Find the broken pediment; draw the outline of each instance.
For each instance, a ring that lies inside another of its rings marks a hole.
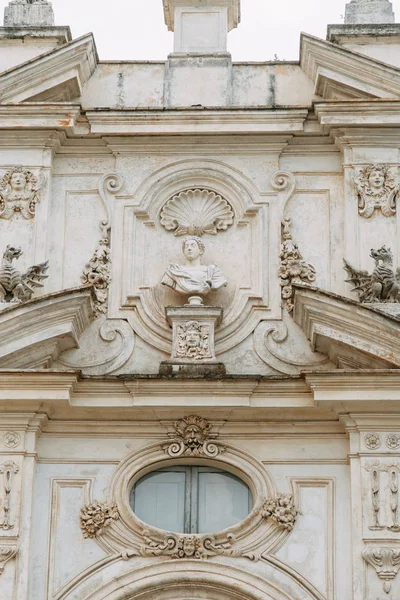
[[[86,287],[49,294],[22,304],[11,305],[0,312],[0,369],[36,369],[51,368],[54,362],[62,352],[79,346],[78,341],[81,335],[90,324],[94,317],[92,302],[92,289]]]
[[[80,96],[84,85],[95,71],[98,60],[94,39],[91,33],[50,51],[0,74],[0,102],[5,103],[30,101],[43,102],[58,102],[74,100]]]
[[[400,368],[400,352],[398,342],[398,336],[400,321],[398,317],[385,314],[373,304],[366,305],[329,292],[322,291],[316,288],[294,284],[294,306],[293,319],[305,333],[314,351],[327,355],[338,368],[353,369],[396,369]]]
[[[400,96],[400,70],[395,67],[321,39],[302,33],[301,40],[301,52],[300,63],[303,70],[314,83],[315,87],[315,94],[329,100],[346,100],[380,98],[395,98]]]

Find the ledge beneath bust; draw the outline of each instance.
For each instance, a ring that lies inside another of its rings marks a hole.
[[[70,26],[56,26],[46,27],[32,26],[28,27],[22,26],[14,26],[12,27],[0,27],[0,39],[20,39],[31,38],[35,39],[42,38],[53,38],[57,40],[60,45],[72,41],[72,36]]]
[[[400,23],[388,23],[384,24],[336,24],[328,25],[327,32],[327,40],[338,45],[345,45],[346,43],[359,44],[366,42],[371,43],[373,39],[375,43],[383,44],[387,41],[396,41],[392,38],[397,38],[400,42]]]

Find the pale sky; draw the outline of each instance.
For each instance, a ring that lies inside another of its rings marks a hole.
[[[173,47],[173,34],[167,31],[163,18],[162,0],[53,0],[57,25],[70,25],[74,38],[89,32],[94,34],[99,54],[101,60],[165,60]],[[230,33],[228,37],[229,50],[234,61],[262,61],[273,60],[275,54],[282,60],[297,60],[299,52],[299,37],[301,30],[321,38],[326,38],[326,27],[328,23],[335,24],[342,22],[346,0],[241,0],[242,20],[238,28]],[[400,20],[400,0],[394,0],[393,6]],[[0,9],[2,14],[8,0],[0,0]]]

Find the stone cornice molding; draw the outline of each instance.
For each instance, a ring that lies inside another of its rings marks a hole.
[[[338,136],[347,135],[356,138],[361,143],[368,143],[371,136],[382,138],[382,142],[393,143],[393,135],[398,140],[400,136],[400,100],[370,100],[357,101],[314,102],[314,111],[325,133],[331,132]],[[394,128],[395,131],[386,129],[388,127]]]
[[[46,295],[32,300],[21,305],[15,305],[0,311],[0,368],[29,369],[49,368],[61,352],[77,346],[79,338],[93,319],[92,296],[92,288],[81,288]]]
[[[25,145],[25,139],[21,139],[21,134],[17,131],[11,136],[9,130],[24,130],[24,135],[28,140],[37,141],[35,140],[42,135],[44,144],[51,136],[51,129],[55,130],[63,130],[82,135],[88,132],[88,128],[82,117],[81,121],[81,109],[80,105],[69,103],[34,103],[14,104],[0,105],[0,130],[8,130],[6,143],[10,143],[13,139],[21,145]]]
[[[228,109],[199,109],[195,108],[168,110],[134,110],[130,109],[122,110],[86,110],[85,113],[93,134],[112,135],[128,134],[135,135],[143,135],[212,134],[216,135],[227,134],[257,134],[261,133],[274,134],[289,134],[303,131],[308,112],[308,108],[273,108],[267,107],[258,109],[237,107]]]
[[[258,419],[264,414],[267,421],[274,414],[278,420],[282,418],[282,409],[286,410],[288,419],[293,419],[303,411],[307,411],[308,420],[311,424],[315,417],[321,418],[321,409],[330,411],[330,404],[336,413],[359,413],[366,415],[376,413],[378,400],[380,412],[398,410],[398,400],[400,396],[400,370],[373,370],[345,371],[339,370],[324,372],[304,372],[301,377],[268,379],[246,378],[224,378],[216,380],[192,380],[157,378],[146,378],[125,380],[113,377],[104,378],[82,377],[79,372],[51,371],[46,372],[16,371],[0,370],[0,410],[9,413],[11,397],[14,409],[25,415],[30,411],[38,411],[53,418],[60,414],[74,423],[83,414],[90,415],[102,431],[105,420],[118,422],[125,414],[136,415],[145,420],[152,418],[159,408],[162,416],[167,406],[171,414],[180,415],[188,402],[193,406],[213,407],[213,411],[219,410],[220,418],[225,419],[232,409],[243,411],[257,409]],[[225,437],[245,435],[242,422],[239,426],[232,424],[223,431]],[[340,433],[335,424],[325,423],[324,431]],[[151,428],[145,428],[142,433],[147,437],[159,434]],[[382,424],[383,430],[391,431],[390,423],[383,418]],[[268,433],[257,426],[254,433],[262,437]],[[56,433],[60,427],[51,425],[51,431]],[[302,433],[307,434],[308,425]],[[101,406],[101,421],[98,411]],[[132,429],[127,424],[127,431]]]
[[[398,348],[398,336],[400,320],[394,317],[389,316],[376,309],[334,294],[322,291],[316,288],[295,284],[294,305],[293,319],[302,328],[310,342],[313,350],[331,356],[333,349],[339,357],[343,348],[343,356],[350,349],[349,360],[359,361],[359,365],[365,367],[400,368],[400,352]],[[365,362],[367,356],[369,363]]]
[[[77,98],[81,95],[83,86],[93,74],[98,62],[98,58],[94,39],[91,33],[39,56],[0,74],[0,96],[1,102],[23,102],[29,100],[60,102],[67,101]]]
[[[369,57],[306,34],[302,34],[301,39],[300,65],[309,78],[315,83],[315,93],[327,99],[336,98],[340,93],[345,99],[368,98],[387,98],[400,96],[399,69]]]

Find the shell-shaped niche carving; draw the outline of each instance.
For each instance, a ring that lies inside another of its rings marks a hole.
[[[161,212],[160,220],[163,227],[168,231],[173,231],[175,236],[192,235],[201,236],[205,233],[215,235],[220,231],[225,231],[233,224],[234,218],[234,213],[230,204],[220,195],[210,190],[204,189],[190,189],[182,192],[174,196],[165,204]]]

